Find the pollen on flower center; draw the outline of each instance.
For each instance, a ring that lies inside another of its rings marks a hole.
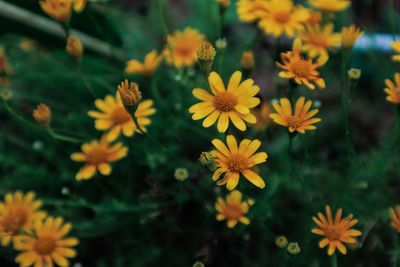
[[[222,112],[229,112],[234,110],[234,108],[238,102],[237,99],[232,93],[228,92],[222,92],[214,96],[214,98],[213,103],[216,109]]]
[[[52,253],[55,250],[56,246],[54,238],[47,236],[43,236],[38,238],[34,245],[34,249],[38,254],[43,255],[48,255]]]
[[[238,154],[234,154],[236,155],[232,155],[229,159],[228,157],[228,163],[227,163],[229,171],[238,173],[244,171],[247,167],[248,164],[247,159],[245,156]]]
[[[291,69],[294,74],[299,77],[307,77],[309,76],[311,71],[311,67],[310,62],[306,61],[307,60],[300,59],[299,61],[295,62],[293,62],[292,67],[292,69]]]
[[[4,232],[8,233],[12,235],[16,234],[20,228],[21,227],[25,224],[28,218],[28,214],[26,209],[20,208],[16,208],[6,216],[2,218],[0,222]]]
[[[334,241],[339,240],[341,236],[340,232],[338,232],[336,228],[330,227],[331,228],[326,228],[325,231],[326,236],[329,240]]]
[[[299,125],[299,121],[297,117],[292,116],[292,118],[291,116],[288,120],[288,127],[293,129],[297,129]]]
[[[274,17],[275,21],[280,22],[278,23],[284,24],[290,21],[290,13],[286,12],[278,12],[274,14]]]
[[[110,116],[112,121],[113,121],[114,125],[122,124],[127,122],[132,119],[131,118],[130,115],[126,112],[125,108],[121,107],[118,107],[112,112]]]
[[[176,47],[175,50],[179,55],[184,56],[188,56],[192,54],[193,52],[193,48],[187,45],[183,45]]]
[[[237,220],[243,215],[243,211],[242,211],[240,206],[238,205],[226,205],[223,210],[223,212],[225,216],[228,220]]]
[[[92,165],[96,165],[96,166],[102,163],[107,162],[107,157],[108,155],[107,150],[101,147],[96,147],[87,154],[87,163]]]

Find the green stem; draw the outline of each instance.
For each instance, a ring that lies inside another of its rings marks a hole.
[[[338,265],[337,261],[337,257],[336,254],[333,254],[331,257],[331,266],[333,267],[337,267]]]
[[[56,133],[52,128],[48,127],[47,126],[47,131],[51,137],[52,136],[55,139],[67,142],[74,143],[81,143],[84,141],[75,138],[60,134]]]
[[[398,247],[399,239],[397,234],[395,234],[394,240],[394,244],[393,259],[392,258],[393,263],[393,267],[397,267],[397,261],[398,261],[397,257],[398,251]]]
[[[172,61],[174,66],[176,67],[174,60],[173,54],[173,50],[172,46],[168,41],[168,29],[166,25],[164,13],[164,1],[162,0],[156,0],[156,3],[159,11],[160,21],[163,30],[165,41],[169,50]]]

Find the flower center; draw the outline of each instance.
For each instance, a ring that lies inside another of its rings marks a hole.
[[[111,114],[111,120],[112,120],[114,125],[123,124],[127,122],[132,119],[131,118],[130,115],[127,113],[124,107],[119,107],[115,109],[114,110]]]
[[[56,247],[55,243],[56,243],[54,238],[49,236],[41,236],[40,238],[39,236],[34,245],[34,250],[39,254],[44,256],[45,255],[49,255],[54,251]]]
[[[247,168],[248,162],[246,157],[242,155],[238,154],[234,154],[236,155],[233,155],[229,158],[227,163],[229,171],[232,172],[239,173],[243,171]]]
[[[182,57],[187,57],[192,56],[195,51],[195,50],[191,45],[183,44],[184,45],[180,45],[175,48],[175,52],[181,56]]]
[[[228,220],[236,220],[240,218],[243,214],[243,212],[241,209],[239,205],[236,205],[232,204],[230,205],[226,205],[223,210],[223,212],[225,216]]]
[[[298,118],[294,116],[293,116],[289,118],[288,121],[288,127],[293,129],[297,129],[298,128],[300,123]]]
[[[290,21],[291,15],[290,17],[290,13],[281,11],[282,12],[276,12],[273,16],[275,20],[276,21],[281,24],[284,24]]]
[[[341,235],[341,233],[335,228],[337,227],[329,227],[325,229],[325,233],[327,238],[332,241],[335,241],[340,239]]]
[[[87,163],[91,165],[96,165],[96,166],[100,164],[109,161],[107,160],[108,156],[108,153],[105,147],[97,147],[93,149],[87,154]]]
[[[28,213],[26,209],[26,208],[21,207],[17,207],[13,209],[7,214],[7,215],[0,219],[0,223],[5,233],[13,235],[17,234],[19,230],[27,221],[28,217]]]
[[[321,34],[312,34],[307,38],[309,38],[309,42],[313,44],[314,46],[326,48],[328,47],[328,44],[326,38]]]
[[[214,107],[218,110],[222,112],[229,112],[234,110],[234,108],[238,102],[236,97],[231,93],[226,91],[216,94],[213,101]]]
[[[291,69],[294,74],[298,77],[307,77],[310,75],[311,69],[311,63],[305,60],[301,59],[292,63],[292,67]]]

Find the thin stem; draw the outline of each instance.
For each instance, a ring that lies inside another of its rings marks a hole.
[[[166,25],[164,13],[164,1],[162,0],[156,0],[156,3],[158,7],[160,20],[161,25],[164,33],[164,37],[168,48],[170,53],[170,56],[172,60],[174,66],[176,67],[174,60],[173,51],[172,45],[168,42],[168,29]]]
[[[392,258],[393,262],[393,267],[397,267],[397,263],[398,259],[397,260],[398,256],[397,258],[398,251],[398,247],[399,239],[397,234],[395,234],[394,239],[394,244],[393,259]]]
[[[48,127],[47,130],[47,131],[51,137],[52,136],[55,139],[67,142],[74,143],[82,143],[82,140],[77,139],[75,138],[60,134],[56,133],[52,128]]]
[[[336,254],[333,254],[331,257],[331,266],[334,267],[338,267],[337,258]]]

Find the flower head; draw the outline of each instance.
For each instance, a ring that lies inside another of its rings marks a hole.
[[[98,99],[95,101],[95,105],[100,111],[89,111],[88,114],[90,117],[95,118],[95,129],[102,131],[106,131],[106,138],[110,141],[114,141],[122,133],[124,136],[129,137],[133,136],[136,132],[140,133],[140,132],[129,113],[126,110],[119,94],[118,91],[115,96],[109,95],[104,98],[106,99]],[[144,131],[146,131],[146,126],[150,125],[151,121],[148,117],[157,111],[153,108],[153,100],[144,100],[139,103],[135,112],[135,116],[140,127]],[[125,82],[123,86],[125,87]]]
[[[262,30],[268,34],[272,34],[273,36],[278,37],[284,34],[289,37],[293,37],[299,30],[303,29],[303,23],[308,19],[309,15],[308,10],[302,7],[295,6],[291,0],[272,0],[268,1],[265,1],[264,7],[268,12],[263,13],[260,17],[259,25]]]
[[[349,0],[309,0],[311,6],[324,12],[329,12],[331,13],[338,12],[342,11],[346,9],[351,5],[351,1]]]
[[[220,38],[215,41],[215,46],[217,49],[217,50],[221,51],[225,49],[226,49],[227,45],[227,42],[225,38]]]
[[[250,51],[244,51],[242,54],[241,62],[241,66],[245,69],[253,69],[255,64],[254,55],[253,51],[249,50]]]
[[[394,52],[398,54],[396,56],[395,54],[392,58],[393,61],[396,61],[400,62],[400,40],[399,40],[392,42],[391,46]]]
[[[203,41],[197,50],[196,52],[198,60],[201,61],[213,61],[216,54],[216,52],[213,46],[207,41]]]
[[[81,146],[82,152],[76,152],[71,155],[71,159],[78,162],[85,162],[85,164],[77,173],[75,177],[78,180],[87,180],[93,177],[98,170],[102,175],[110,175],[112,170],[110,163],[118,160],[125,157],[128,152],[128,148],[124,147],[122,143],[110,144],[108,140],[104,137],[100,140],[94,140]]]
[[[41,103],[33,110],[33,116],[37,123],[43,126],[45,126],[49,124],[51,119],[51,110],[48,105]]]
[[[359,37],[363,35],[364,32],[360,30],[361,29],[357,27],[354,25],[350,25],[352,26],[342,28],[342,47],[348,48],[352,48]]]
[[[353,226],[358,223],[358,219],[353,219],[353,215],[351,214],[345,218],[342,219],[342,209],[338,209],[334,220],[333,218],[331,210],[327,204],[326,209],[326,216],[319,212],[317,217],[311,217],[318,227],[313,229],[312,228],[312,233],[325,237],[319,242],[319,247],[323,248],[329,245],[328,250],[328,255],[333,255],[336,249],[337,248],[342,254],[346,254],[347,250],[343,243],[353,244],[357,241],[354,237],[360,236],[362,234],[360,231],[352,229]]]
[[[56,20],[60,22],[66,22],[69,20],[71,13],[71,9],[72,1],[70,0],[40,0],[39,4],[40,2],[41,9],[51,17]]]
[[[244,216],[248,213],[249,209],[249,205],[246,201],[242,201],[242,195],[240,191],[234,190],[227,196],[225,200],[221,198],[218,198],[215,204],[215,208],[218,212],[216,219],[219,221],[226,220],[228,228],[232,228],[237,225],[238,221],[246,225],[250,224],[250,220]]]
[[[299,242],[290,242],[287,247],[287,250],[290,254],[295,255],[300,253],[301,251],[300,247],[298,243]]]
[[[277,66],[283,70],[279,74],[280,77],[288,79],[293,79],[298,84],[304,84],[312,90],[316,89],[315,88],[315,83],[319,88],[324,89],[325,87],[325,81],[321,78],[319,73],[316,69],[325,64],[329,57],[325,54],[318,58],[317,62],[315,63],[310,59],[304,59],[301,54],[302,47],[302,43],[300,39],[295,39],[293,46],[293,50],[285,53],[281,53],[281,57],[283,64],[276,62]]]
[[[168,36],[168,46],[164,50],[166,61],[170,65],[174,64],[178,68],[189,67],[193,66],[197,59],[197,50],[205,39],[205,36],[195,29],[188,27],[181,31],[175,31],[174,34]]]
[[[211,72],[208,79],[211,90],[211,94],[206,90],[197,88],[193,90],[193,95],[202,102],[196,104],[190,107],[189,112],[193,113],[192,118],[194,120],[199,120],[205,118],[203,122],[203,127],[209,127],[215,123],[218,119],[217,127],[219,132],[225,132],[229,127],[229,118],[232,122],[239,130],[244,131],[246,127],[245,121],[252,124],[256,123],[256,117],[250,113],[250,109],[258,105],[261,101],[255,95],[259,92],[260,88],[256,85],[252,79],[247,79],[241,83],[242,74],[240,71],[236,71],[231,77],[227,89],[226,89],[220,76],[215,72]]]
[[[118,85],[118,91],[121,98],[123,104],[125,108],[136,105],[140,102],[142,97],[139,88],[138,84],[134,82],[130,82],[126,79]]]
[[[265,5],[266,1],[264,0],[239,0],[237,3],[237,12],[240,21],[246,22],[250,23],[260,19],[261,15],[263,15],[268,12],[268,11]]]
[[[68,258],[74,258],[77,254],[76,250],[72,248],[78,245],[79,241],[77,238],[67,237],[65,236],[70,232],[72,225],[68,223],[63,223],[63,219],[60,217],[55,218],[51,217],[47,217],[45,221],[37,221],[34,225],[34,235],[27,235],[18,237],[14,244],[15,249],[22,252],[16,257],[16,262],[23,266],[29,267],[34,265],[35,267],[54,266],[53,262],[59,266],[69,266]]]
[[[78,59],[82,56],[83,52],[83,47],[81,42],[80,39],[74,36],[69,36],[67,40],[66,48],[66,52],[73,58]]]
[[[12,99],[13,95],[13,91],[11,89],[7,88],[4,88],[0,90],[0,99],[1,97],[4,101],[8,101]]]
[[[333,33],[334,25],[331,23],[329,23],[324,26],[318,25],[306,25],[305,29],[299,33],[299,38],[303,41],[304,45],[303,50],[307,52],[310,57],[314,58],[318,56],[328,56],[328,50],[330,50],[339,47],[341,42],[341,33]]]
[[[245,139],[238,145],[234,135],[228,135],[226,139],[227,146],[221,140],[217,139],[212,140],[212,143],[217,150],[212,152],[216,162],[217,168],[212,177],[214,181],[218,180],[223,173],[224,177],[217,182],[218,185],[226,185],[228,190],[233,190],[238,184],[241,173],[246,179],[259,188],[265,188],[265,181],[255,172],[251,169],[256,165],[267,161],[268,154],[264,152],[255,153],[261,145],[260,140],[251,140]]]
[[[35,199],[35,195],[32,191],[24,195],[20,190],[15,192],[6,194],[4,201],[0,203],[0,240],[2,246],[6,246],[22,232],[30,232],[32,229],[34,221],[42,220],[46,216],[45,212],[39,210],[42,205],[42,201]]]
[[[394,207],[396,208],[390,208],[389,210],[389,214],[391,221],[392,228],[397,232],[400,233],[400,206],[398,205]]]
[[[289,132],[298,132],[304,134],[306,130],[315,130],[316,128],[313,124],[320,122],[322,120],[319,118],[312,118],[317,114],[319,110],[317,109],[310,110],[312,103],[311,99],[306,102],[304,97],[300,97],[296,103],[294,113],[292,110],[292,106],[288,98],[281,98],[279,103],[273,103],[274,110],[278,113],[274,113],[270,115],[274,122],[280,125],[287,127]]]
[[[139,74],[145,76],[151,76],[162,62],[163,56],[158,54],[156,50],[153,50],[145,56],[144,61],[143,63],[136,59],[129,60],[126,65],[125,72],[129,74]]]
[[[174,177],[179,181],[183,181],[187,179],[189,177],[189,173],[187,169],[185,168],[176,168],[174,172]]]
[[[284,236],[278,236],[275,241],[275,245],[276,243],[277,247],[281,248],[284,248],[288,245],[288,241],[286,237]]]
[[[385,82],[387,87],[384,90],[384,91],[387,95],[386,100],[395,104],[400,105],[400,73],[395,73],[394,77],[394,81],[393,83],[390,79],[386,79]]]

